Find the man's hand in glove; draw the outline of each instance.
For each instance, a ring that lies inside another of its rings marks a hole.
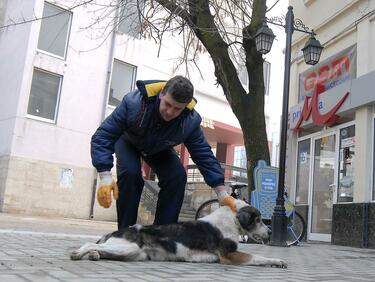
[[[220,205],[230,207],[233,212],[235,212],[237,211],[236,204],[236,199],[229,195],[227,191],[227,188],[223,185],[221,185],[214,188],[214,189],[217,195]]]
[[[111,206],[112,198],[112,193],[115,200],[119,199],[118,198],[118,187],[115,181],[113,180],[112,175],[110,171],[105,171],[103,172],[99,172],[99,187],[97,193],[97,197],[99,205],[105,208],[109,208]]]

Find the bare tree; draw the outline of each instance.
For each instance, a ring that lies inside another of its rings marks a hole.
[[[253,37],[257,30],[264,20],[266,12],[266,0],[245,1],[241,0],[155,0],[147,3],[143,8],[140,34],[147,34],[156,40],[161,40],[166,32],[182,32],[185,36],[185,53],[189,52],[191,56],[186,56],[186,60],[194,61],[203,46],[210,56],[214,64],[217,81],[222,88],[225,96],[241,126],[243,133],[247,159],[248,182],[249,187],[253,187],[253,169],[259,159],[270,160],[264,111],[264,99],[263,60],[262,55],[256,51],[255,42]],[[244,89],[238,75],[238,67],[241,63],[246,66],[249,84],[248,89]],[[121,1],[122,5],[129,4],[129,0]]]

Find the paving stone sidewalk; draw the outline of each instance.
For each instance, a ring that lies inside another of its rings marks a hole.
[[[361,249],[323,244],[310,243],[300,246],[287,248],[258,245],[240,244],[241,250],[270,257],[286,258],[289,265],[288,269],[282,269],[266,267],[244,267],[215,264],[182,263],[164,262],[120,262],[103,260],[95,262],[86,260],[80,261],[70,261],[68,252],[88,241],[95,242],[99,236],[116,226],[112,223],[78,220],[68,220],[45,218],[36,218],[8,215],[0,213],[0,282],[31,281],[127,281],[135,282],[144,281],[248,281],[375,281],[375,249]],[[51,224],[54,228],[50,229]]]

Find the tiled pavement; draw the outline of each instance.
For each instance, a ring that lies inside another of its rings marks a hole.
[[[77,225],[76,221],[53,219],[33,221],[32,228],[23,222],[21,217],[15,216],[11,222],[0,213],[0,282],[15,281],[126,281],[136,282],[143,281],[284,281],[375,281],[375,249],[361,249],[321,244],[304,244],[298,247],[291,247],[287,248],[256,245],[241,244],[240,249],[265,256],[285,258],[289,265],[288,269],[282,269],[266,267],[244,267],[215,264],[182,263],[164,262],[120,262],[103,260],[95,262],[86,260],[80,261],[70,261],[68,253],[73,249],[88,241],[94,242],[99,237],[92,235],[94,231],[99,235],[106,233],[114,224],[100,222],[86,221],[78,221],[79,226],[71,227],[72,222]],[[54,221],[59,228],[47,229]],[[103,228],[100,233],[98,226]]]

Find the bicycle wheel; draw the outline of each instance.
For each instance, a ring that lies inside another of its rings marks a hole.
[[[195,218],[196,220],[205,216],[206,216],[214,211],[220,207],[219,203],[217,199],[212,199],[203,203],[198,209],[195,215]]]
[[[289,246],[293,246],[298,245],[298,243],[302,240],[306,233],[306,225],[303,217],[296,211],[292,213],[288,219],[287,233],[287,245]]]

